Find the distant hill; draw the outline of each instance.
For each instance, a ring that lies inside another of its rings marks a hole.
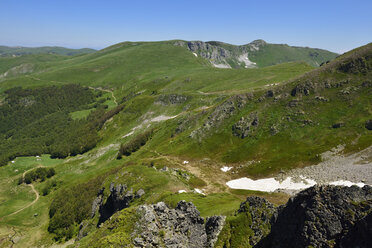
[[[88,48],[76,49],[72,49],[63,47],[59,47],[55,46],[51,47],[47,46],[43,47],[20,47],[18,46],[16,47],[0,46],[0,56],[17,56],[33,54],[54,54],[71,56],[74,55],[92,53],[96,51],[96,50]]]
[[[203,42],[201,41],[176,41],[174,44],[188,48],[194,55],[206,58],[216,67],[223,68],[235,68],[244,67],[242,68],[263,67],[288,62],[302,61],[314,66],[318,66],[322,63],[336,58],[338,54],[326,50],[306,47],[297,47],[284,44],[271,44],[261,40],[256,40],[248,44],[239,46],[238,46],[216,41]]]

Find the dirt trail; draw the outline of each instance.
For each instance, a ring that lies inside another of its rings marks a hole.
[[[25,184],[29,186],[30,186],[33,192],[35,193],[36,197],[31,203],[20,209],[1,218],[0,219],[1,221],[4,218],[14,215],[33,205],[38,201],[40,196],[39,194],[35,189],[33,184]],[[45,167],[43,166],[38,166],[34,168],[32,168],[30,169],[25,171],[22,175],[23,181],[27,172],[28,172],[37,168]]]
[[[96,88],[89,86],[90,89],[98,90],[111,93],[113,100],[116,105],[118,105],[116,97],[115,97],[113,92],[112,90],[104,89],[100,87]]]
[[[200,161],[193,161],[186,164],[181,163],[183,160],[177,157],[166,155],[160,153],[155,150],[147,150],[157,155],[157,160],[162,158],[166,160],[172,164],[176,164],[177,165],[201,179],[206,182],[206,186],[203,187],[203,191],[206,193],[212,193],[221,192],[221,190],[226,190],[225,182],[230,179],[229,175],[220,171],[219,167],[223,166],[215,163],[216,162],[207,163]]]

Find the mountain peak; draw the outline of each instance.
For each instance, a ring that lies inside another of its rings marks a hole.
[[[258,40],[255,40],[250,43],[249,44],[257,46],[262,46],[267,44],[267,42],[261,39],[256,39]]]

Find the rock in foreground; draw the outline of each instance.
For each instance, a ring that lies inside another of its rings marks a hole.
[[[184,247],[196,248],[209,247],[213,247],[222,228],[225,221],[225,217],[219,216],[213,216],[206,219],[206,221],[201,217],[199,212],[193,204],[182,201],[180,201],[175,209],[168,208],[165,203],[161,202],[153,205],[142,205],[137,209],[137,213],[140,217],[139,221],[136,224],[136,229],[132,235],[135,236],[134,241],[135,247],[175,247],[179,248]]]
[[[277,219],[273,225],[270,234],[258,244],[258,247],[317,247],[369,247],[362,244],[368,241],[362,240],[371,237],[371,218],[365,216],[372,211],[372,187],[366,186],[362,188],[355,186],[350,187],[328,186],[316,186],[301,192],[293,198],[290,199],[287,204],[279,209],[278,215]],[[352,244],[356,237],[359,237],[358,241],[361,246]],[[356,232],[359,227],[365,233]],[[342,245],[343,244],[348,244],[348,246]]]

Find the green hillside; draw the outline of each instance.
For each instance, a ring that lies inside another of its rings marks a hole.
[[[61,47],[54,46],[52,47],[47,46],[41,47],[18,47],[0,46],[0,57],[3,56],[18,56],[34,54],[53,54],[70,56],[74,55],[92,53],[96,51],[96,50],[88,48],[77,49],[73,49]]]
[[[256,40],[245,45],[236,45],[215,41],[204,42],[200,41],[184,41],[178,40],[173,43],[178,46],[184,47],[192,52],[196,55],[208,59],[213,66],[223,68],[247,68],[264,67],[289,62],[305,62],[314,67],[318,67],[323,63],[334,59],[338,54],[326,50],[314,48],[289,46],[285,44],[271,44],[261,40]]]
[[[51,247],[57,242],[75,247],[122,247],[133,245],[135,224],[140,218],[136,209],[139,205],[156,203],[162,201],[172,208],[181,200],[193,201],[203,217],[218,215],[228,216],[229,229],[224,229],[223,239],[229,240],[228,235],[246,235],[242,240],[247,241],[253,231],[243,223],[250,222],[249,215],[235,214],[241,203],[248,196],[261,196],[276,204],[284,204],[290,196],[283,193],[267,193],[244,190],[234,190],[227,187],[226,181],[241,177],[259,178],[276,175],[280,172],[319,163],[321,159],[320,154],[341,144],[345,146],[344,153],[353,153],[372,145],[372,132],[366,128],[366,122],[372,118],[372,43],[345,54],[315,69],[309,64],[332,58],[321,51],[309,61],[309,49],[266,44],[257,51],[257,68],[216,69],[207,58],[196,56],[185,46],[167,42],[124,42],[90,54],[70,57],[54,55],[30,55],[13,58],[0,58],[0,73],[8,72],[0,81],[0,142],[2,166],[0,170],[0,247]],[[49,177],[37,176],[26,185],[24,176],[41,174],[52,169],[54,173]],[[115,194],[119,200],[128,199],[129,208],[116,209]],[[31,63],[33,70],[12,69],[17,73],[9,74],[9,69]],[[233,168],[227,173],[220,170],[224,166]],[[212,43],[228,49],[229,44]]]
[[[249,58],[257,64],[257,66],[262,67],[288,62],[297,61],[303,61],[311,65],[316,67],[325,62],[334,59],[337,55],[337,54],[326,50],[306,47],[301,47],[289,46],[285,44],[274,44],[264,43],[263,45],[259,46],[259,50],[255,50],[249,53]]]

